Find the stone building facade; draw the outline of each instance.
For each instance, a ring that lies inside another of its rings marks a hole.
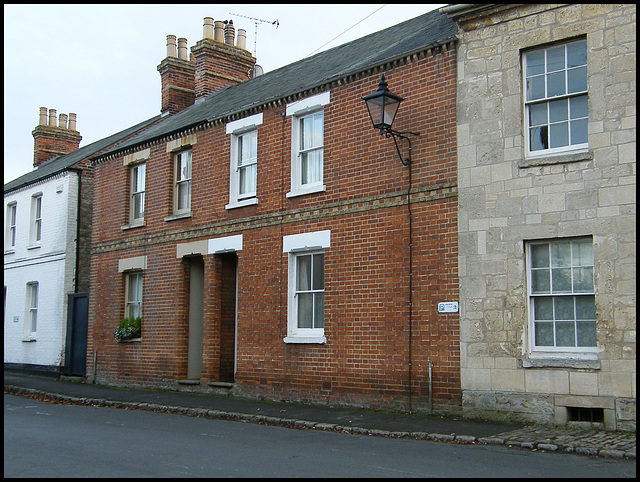
[[[505,5],[454,5],[442,8],[459,24],[458,67],[458,136],[459,239],[461,318],[461,372],[464,414],[496,418],[561,423],[575,421],[603,423],[607,428],[635,429],[636,377],[636,6],[626,4],[553,4]]]

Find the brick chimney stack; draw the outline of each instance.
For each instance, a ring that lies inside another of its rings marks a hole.
[[[254,67],[256,60],[246,49],[246,30],[238,30],[237,45],[234,45],[235,31],[232,21],[215,21],[215,29],[213,18],[207,16],[204,20],[203,37],[191,50],[191,56],[187,59],[187,39],[179,38],[176,49],[176,35],[167,35],[167,56],[158,67],[162,82],[162,114],[173,114],[180,111],[222,87],[234,85],[249,79],[249,71]]]
[[[205,18],[203,39],[198,42],[191,50],[195,65],[196,101],[226,86],[235,85],[250,78],[249,73],[255,66],[256,60],[246,49],[246,31],[238,29],[238,44],[234,46],[235,38],[235,28],[231,20],[227,22],[219,21],[213,22],[212,18]],[[211,26],[214,22],[213,38],[211,38]]]
[[[61,113],[57,122],[55,109],[49,109],[47,114],[47,107],[40,107],[39,118],[39,125],[33,130],[32,134],[34,138],[34,167],[37,167],[43,163],[57,156],[67,154],[77,149],[82,138],[76,128],[76,114],[71,112],[68,116]]]
[[[176,48],[176,35],[167,35],[167,57],[162,61],[158,67],[161,77],[162,87],[162,97],[161,114],[165,113],[174,114],[195,103],[195,66],[187,59],[187,40],[183,38],[178,39],[179,49]]]

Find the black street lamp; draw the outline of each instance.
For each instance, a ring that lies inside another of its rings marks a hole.
[[[369,114],[374,128],[380,130],[380,135],[385,135],[386,138],[392,137],[402,164],[406,166],[411,162],[411,140],[405,135],[410,134],[418,137],[419,133],[413,132],[401,132],[395,131],[391,128],[398,110],[400,103],[405,99],[390,92],[387,85],[384,74],[382,74],[377,91],[362,98],[366,103]],[[405,139],[409,145],[409,154],[407,158],[403,158],[400,152],[396,138]]]

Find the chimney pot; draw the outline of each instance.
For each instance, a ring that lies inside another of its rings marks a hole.
[[[65,114],[61,113],[59,116],[59,126],[56,125],[56,110],[43,107],[40,111],[39,125],[33,130],[32,134],[34,138],[34,168],[38,167],[42,164],[58,156],[67,154],[78,149],[82,138],[79,133],[75,130],[75,114]],[[67,119],[69,122],[69,130],[67,130]]]
[[[213,40],[214,38],[214,22],[213,18],[209,17],[205,17],[204,19],[203,34],[203,39],[209,39]]]
[[[199,42],[191,49],[194,60],[195,100],[196,103],[210,94],[224,87],[235,85],[248,80],[247,72],[254,67],[255,59],[244,50],[235,46],[235,28],[232,21],[218,21],[214,21],[214,42],[206,41]],[[238,34],[245,39],[239,38],[240,46],[244,41],[246,45],[246,31]]]
[[[47,107],[40,107],[39,112],[39,125],[47,126]]]
[[[222,21],[215,21],[214,26],[214,40],[218,42],[223,43],[224,41],[224,22]]]
[[[242,29],[238,29],[237,34],[237,47],[242,48],[240,49],[246,50],[246,30]]]
[[[177,57],[176,40],[176,36],[174,35],[167,35],[167,57],[171,57],[175,58]]]
[[[57,114],[56,109],[49,109],[49,124],[47,124],[51,127],[56,127],[56,116]]]
[[[234,45],[235,37],[235,28],[233,25],[233,21],[231,20],[230,19],[224,29],[224,33],[225,43],[229,45]]]
[[[178,57],[179,59],[188,60],[187,49],[187,39],[185,38],[179,38],[178,41]]]

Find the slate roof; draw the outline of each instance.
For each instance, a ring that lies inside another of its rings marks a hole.
[[[457,30],[455,22],[436,9],[423,15],[353,41],[301,60],[228,88],[222,89],[207,96],[204,100],[181,111],[96,158],[101,158],[157,140],[223,118],[333,82],[388,62],[444,43],[455,38]]]
[[[124,139],[136,132],[147,127],[162,117],[158,115],[117,133],[82,147],[70,153],[58,156],[42,164],[37,168],[5,184],[4,185],[4,194],[55,175],[71,168],[76,164],[85,159],[89,158],[107,147]]]

